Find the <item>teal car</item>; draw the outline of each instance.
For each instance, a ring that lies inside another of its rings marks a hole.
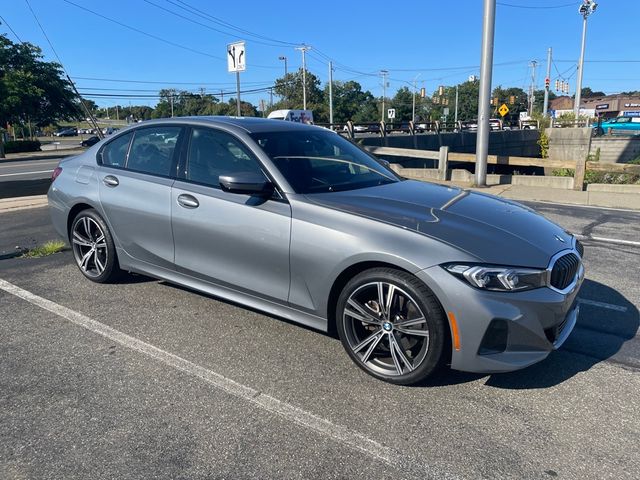
[[[612,118],[602,122],[598,127],[597,123],[593,125],[600,135],[607,134],[629,134],[633,135],[640,134],[640,117],[632,117],[622,116],[620,117]]]

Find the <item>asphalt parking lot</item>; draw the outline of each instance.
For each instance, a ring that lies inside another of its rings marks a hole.
[[[640,245],[640,213],[531,203],[532,207],[585,239],[587,279],[581,292],[581,311],[576,328],[563,348],[538,365],[511,374],[477,375],[445,370],[427,384],[417,387],[395,387],[369,377],[352,364],[335,337],[142,276],[130,276],[116,285],[98,285],[85,280],[75,267],[70,251],[38,259],[17,258],[0,260],[0,478],[495,478],[640,479],[640,342],[638,337],[640,298]],[[0,214],[0,250],[55,238],[45,208]],[[620,240],[614,243],[589,238]]]

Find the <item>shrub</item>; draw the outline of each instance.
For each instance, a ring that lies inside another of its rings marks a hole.
[[[5,153],[10,153],[31,152],[40,151],[41,145],[39,141],[35,140],[25,140],[21,141],[9,141],[4,144]]]
[[[546,134],[544,129],[541,129],[539,134],[539,138],[537,142],[537,143],[540,147],[540,150],[541,158],[548,158],[549,143],[549,139],[547,135]]]

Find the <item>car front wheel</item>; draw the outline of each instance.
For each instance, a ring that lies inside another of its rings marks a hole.
[[[447,336],[444,312],[433,292],[414,276],[402,271],[386,268],[376,268],[361,273],[348,282],[337,301],[336,321],[338,334],[345,349],[356,364],[372,376],[391,383],[407,385],[421,382],[434,372],[442,363]]]
[[[93,282],[104,283],[116,280],[121,273],[117,259],[114,242],[106,224],[99,214],[94,209],[87,209],[78,213],[71,226],[70,233],[70,239],[76,263],[82,274]]]

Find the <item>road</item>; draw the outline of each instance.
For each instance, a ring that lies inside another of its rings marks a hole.
[[[49,187],[51,175],[61,158],[47,158],[40,160],[6,161],[0,162],[0,198],[9,198],[19,196],[37,195],[45,193]]]
[[[115,285],[93,285],[78,273],[69,251],[41,259],[8,259],[0,263],[0,478],[430,478],[633,479],[640,478],[640,340],[638,335],[640,299],[640,247],[586,240],[587,279],[581,292],[581,314],[576,328],[563,348],[538,365],[511,374],[475,375],[446,370],[423,387],[395,387],[369,377],[352,364],[336,338],[146,277],[132,276]],[[542,204],[528,204],[566,228],[589,237],[637,238],[640,213]],[[23,214],[0,215],[0,245],[10,245],[26,232],[37,243],[51,238],[46,207]]]

